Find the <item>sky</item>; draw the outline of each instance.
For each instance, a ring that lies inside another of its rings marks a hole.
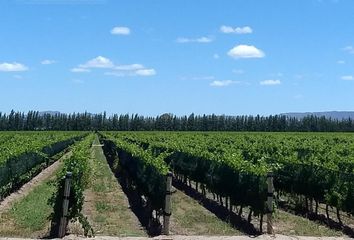
[[[168,0],[131,0],[127,1],[109,0],[1,0],[0,8],[0,112],[37,110],[42,111],[51,110],[67,113],[78,112],[137,113],[149,116],[166,113],[181,115],[195,114],[264,115],[293,112],[344,110],[354,110],[354,0]]]

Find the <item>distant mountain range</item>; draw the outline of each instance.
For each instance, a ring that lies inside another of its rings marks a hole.
[[[47,114],[54,116],[55,115],[60,114],[60,112],[58,111],[40,111],[39,114],[41,116],[43,116]]]
[[[299,119],[312,115],[318,117],[323,117],[341,120],[343,119],[347,119],[349,118],[354,119],[354,111],[330,111],[326,112],[313,112],[295,113],[283,113],[279,115],[286,115],[284,116],[299,118]]]
[[[48,114],[52,116],[58,115],[63,113],[59,112],[60,111],[40,111],[39,114],[41,116],[47,115]],[[96,114],[86,112],[87,115],[94,115]]]

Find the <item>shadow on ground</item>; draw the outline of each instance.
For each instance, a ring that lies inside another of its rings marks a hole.
[[[340,231],[348,236],[352,238],[354,238],[354,229],[344,224],[340,224],[339,222],[334,221],[334,220],[329,218],[329,219],[323,214],[317,214],[313,212],[310,212],[304,208],[297,208],[285,202],[278,202],[278,207],[285,211],[289,212],[298,216],[300,216],[308,219],[312,221],[315,221],[320,224],[335,230]]]
[[[117,153],[114,146],[112,145],[113,143],[109,141],[103,141],[104,146],[103,147],[103,151],[112,172],[116,178],[122,189],[128,199],[130,208],[136,216],[140,222],[142,226],[146,229],[147,234],[151,237],[160,235],[162,230],[161,223],[157,220],[151,217],[151,211],[141,194],[139,194],[140,191],[134,186],[131,183],[131,181],[125,171],[116,167],[114,163],[117,161]]]
[[[258,235],[263,234],[259,230],[255,228],[253,224],[250,223],[245,219],[241,217],[235,213],[230,211],[229,209],[225,207],[220,205],[220,204],[213,200],[203,196],[203,194],[197,191],[193,188],[176,179],[173,179],[173,186],[177,189],[183,192],[187,195],[200,203],[201,205],[214,214],[221,220],[229,223],[236,229],[248,235]]]

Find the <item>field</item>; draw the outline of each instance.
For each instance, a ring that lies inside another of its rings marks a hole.
[[[153,236],[163,234],[163,218],[165,217],[166,175],[173,172],[172,191],[172,214],[170,220],[170,235],[259,235],[267,232],[267,215],[271,214],[273,221],[273,233],[289,235],[324,236],[354,236],[354,135],[343,133],[247,133],[221,132],[101,132],[97,133],[79,132],[0,132],[0,186],[2,203],[0,207],[0,236],[55,237],[58,233],[58,226],[62,213],[62,205],[66,172],[72,172],[70,202],[67,218],[73,220],[68,226],[67,234],[123,236]],[[57,162],[55,169],[41,179],[34,187],[30,183],[26,194],[22,194],[13,201],[9,200],[19,188],[53,163]],[[268,204],[271,190],[271,208]]]

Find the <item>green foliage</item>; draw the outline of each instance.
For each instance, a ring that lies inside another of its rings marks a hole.
[[[72,173],[70,195],[69,201],[68,220],[77,220],[81,223],[85,233],[85,235],[93,235],[93,230],[86,217],[83,216],[81,212],[84,201],[84,190],[86,189],[89,182],[90,170],[88,162],[91,155],[91,146],[95,136],[94,134],[91,134],[72,148],[72,153],[71,157],[65,160],[63,170],[58,174],[56,183],[57,185],[57,191],[53,195],[50,201],[54,208],[54,212],[51,217],[52,221],[52,234],[57,235],[60,219],[62,215],[62,207],[65,182],[65,177],[68,171]]]
[[[274,181],[275,189],[303,196],[338,208],[354,215],[353,201],[354,197],[354,137],[350,134],[315,134],[291,133],[195,133],[171,132],[167,133],[159,132],[121,132],[117,134],[111,133],[106,134],[149,151],[158,156],[162,153],[167,152],[172,154],[166,155],[165,160],[175,172],[186,176],[195,181],[205,184],[210,190],[223,196],[229,196],[234,204],[251,207],[256,214],[265,211],[266,190],[266,172],[273,172],[275,177]]]
[[[49,164],[52,156],[62,151],[76,140],[80,139],[85,134],[76,132],[4,132],[0,133],[0,199],[4,197],[19,187],[41,171],[45,167]]]
[[[115,131],[149,131],[153,130],[164,131],[252,131],[275,132],[354,132],[354,124],[352,118],[340,119],[324,117],[319,117],[311,115],[302,118],[288,117],[284,115],[256,116],[246,115],[233,116],[217,115],[197,115],[193,114],[182,116],[178,116],[167,113],[154,117],[135,114],[114,114],[108,117],[105,112],[97,114],[81,113],[76,113],[70,114],[60,113],[54,115],[49,113],[41,114],[36,111],[29,111],[27,114],[19,112],[12,111],[8,114],[4,114],[0,112],[0,130],[14,130],[18,131],[27,130],[63,130],[88,131],[97,130],[104,131],[108,130]]]
[[[112,140],[112,142],[105,140],[105,144],[109,144],[113,146],[117,152],[119,160],[119,167],[123,168],[129,176],[129,178],[133,180],[139,191],[144,195],[148,197],[151,202],[153,209],[159,210],[163,208],[165,192],[166,190],[165,177],[169,170],[163,159],[167,156],[163,155],[155,157],[151,151],[147,151],[134,144],[122,140],[118,137],[114,136],[110,136],[107,138]],[[114,166],[118,167],[116,162]]]

